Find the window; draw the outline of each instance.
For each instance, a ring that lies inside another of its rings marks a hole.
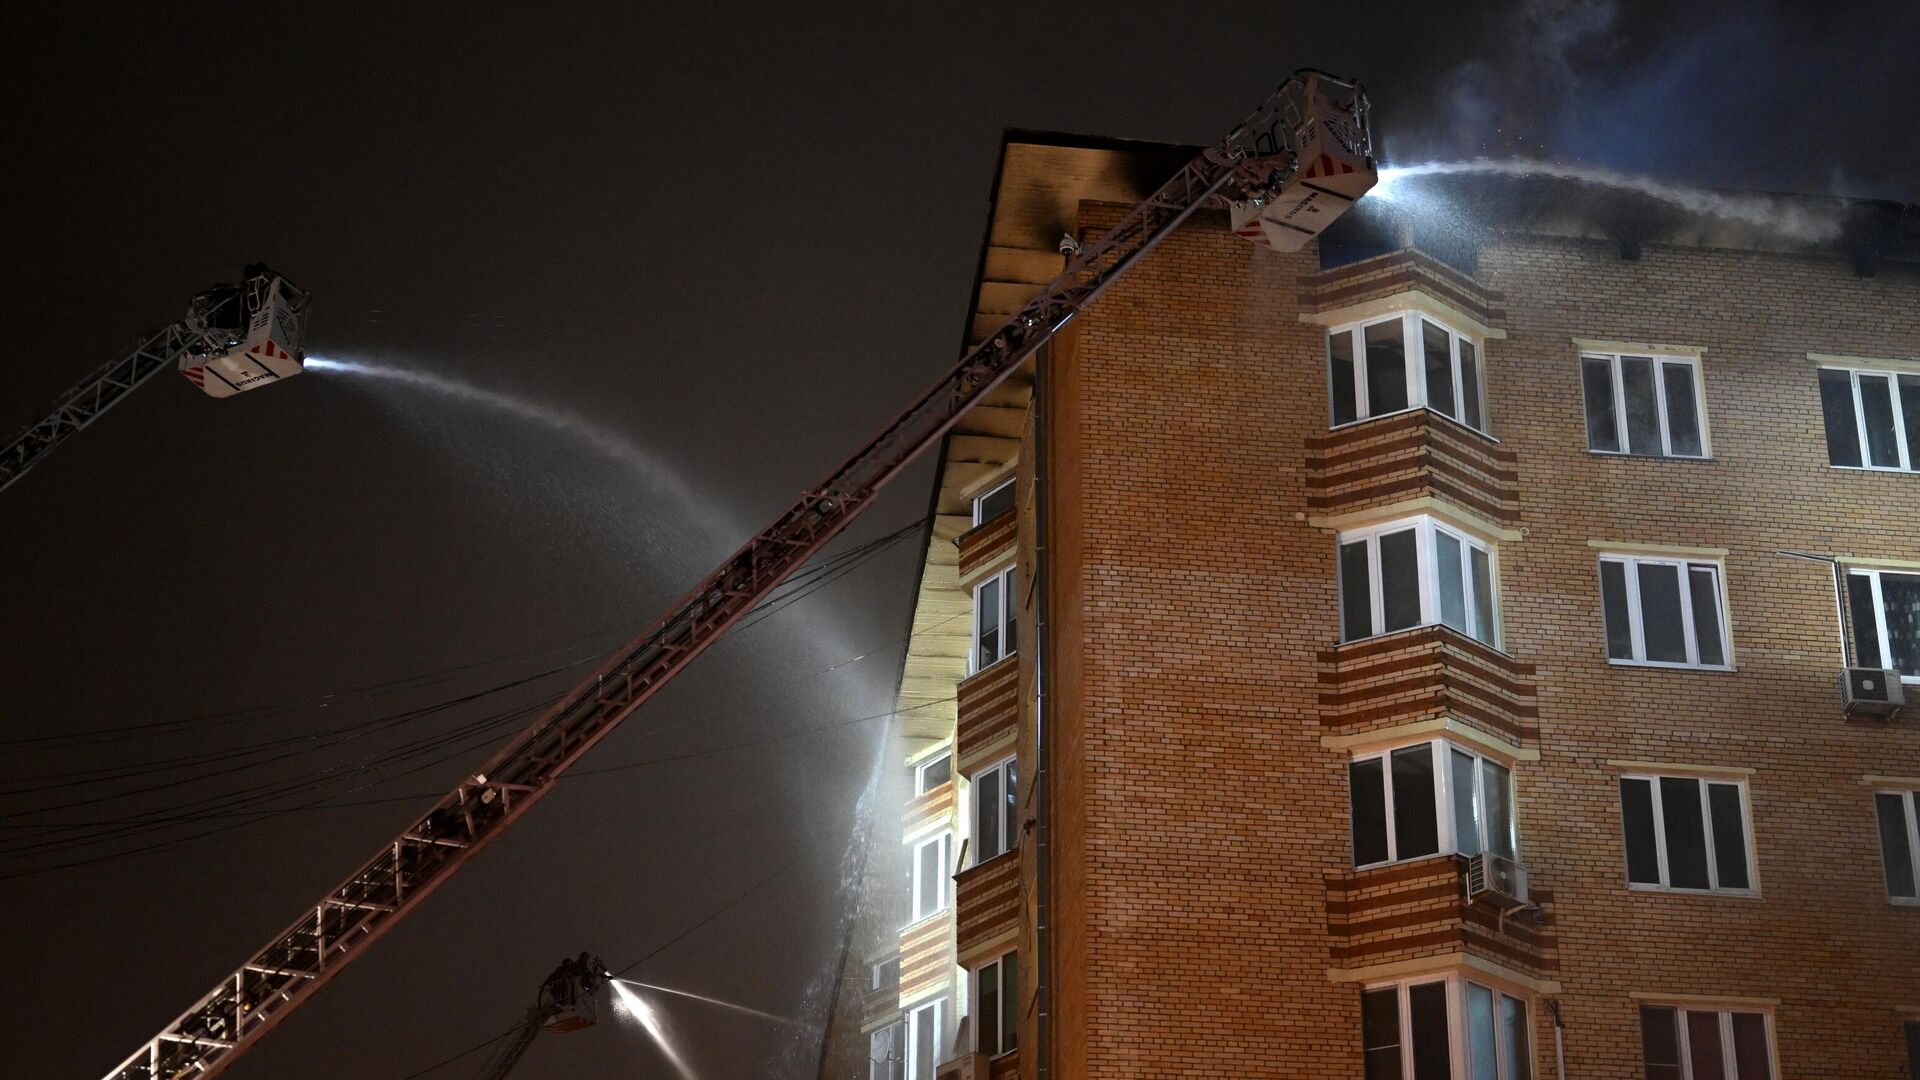
[[[1582,355],[1582,379],[1585,400],[1589,450],[1596,453],[1699,458],[1708,454],[1703,413],[1703,387],[1700,363],[1697,358],[1586,353]]]
[[[1906,681],[1920,681],[1920,573],[1850,569],[1847,576],[1849,606],[1851,611],[1855,662],[1857,666],[1898,669]]]
[[[1681,559],[1603,555],[1599,564],[1608,658],[1613,662],[1723,668],[1728,666],[1727,632],[1721,586],[1721,567],[1716,563]]]
[[[1916,821],[1916,791],[1880,791],[1875,793],[1884,875],[1889,898],[1896,903],[1920,903],[1920,830]]]
[[[1008,759],[974,776],[972,783],[974,818],[973,844],[976,852],[975,864],[983,863],[1016,847],[1015,806],[1017,791],[1016,765],[1014,759]]]
[[[923,795],[948,782],[952,773],[952,759],[950,750],[943,750],[923,760],[915,766],[915,795]]]
[[[977,1051],[990,1055],[997,1055],[1014,1050],[1017,1045],[1018,992],[1016,954],[1008,953],[977,970],[974,977],[975,999],[977,1003]]]
[[[898,985],[900,970],[900,962],[897,957],[870,965],[870,989],[877,990]]]
[[[943,1021],[943,1002],[936,1000],[913,1010],[908,1014],[905,1063],[906,1080],[934,1080],[936,1064],[942,1052]]]
[[[1470,1080],[1533,1080],[1527,1001],[1473,981],[1450,976],[1365,989],[1362,996],[1362,1037],[1365,1080],[1450,1080],[1457,1075]],[[1453,1016],[1464,1016],[1464,1023],[1454,1024]]]
[[[1485,850],[1509,858],[1517,857],[1510,772],[1506,766],[1441,739],[1397,748],[1354,759],[1349,767],[1353,861],[1356,868],[1421,858],[1447,851],[1472,855]]]
[[[869,1080],[906,1080],[906,1049],[907,1021],[901,1020],[872,1032],[870,1036],[869,1064]]]
[[[1011,567],[976,586],[974,594],[974,634],[972,670],[977,672],[1016,652],[1017,569]]]
[[[1336,328],[1327,337],[1333,427],[1420,407],[1435,411],[1475,429],[1485,431],[1484,395],[1477,342],[1427,317],[1413,312],[1403,312],[1370,322]]]
[[[1920,374],[1823,367],[1818,374],[1830,464],[1837,467],[1920,471]]]
[[[1907,1047],[1909,1073],[1911,1080],[1920,1080],[1920,1021],[1907,1021],[1904,1025]]]
[[[973,525],[977,526],[993,520],[1001,514],[1015,508],[1015,479],[1009,478],[973,500]]]
[[[1498,645],[1495,561],[1486,544],[1428,518],[1415,518],[1342,534],[1338,548],[1343,642],[1433,623],[1445,624],[1490,645]]]
[[[1692,1009],[1669,1006],[1642,1005],[1640,1009],[1645,1075],[1648,1080],[1773,1080],[1769,1017],[1761,1012]]]
[[[951,879],[948,869],[951,833],[943,832],[915,844],[910,868],[912,904],[911,920],[916,923],[945,910],[949,904],[950,883]]]
[[[1747,835],[1748,811],[1744,783],[1678,776],[1624,776],[1620,783],[1629,887],[1639,889],[1754,894]]]

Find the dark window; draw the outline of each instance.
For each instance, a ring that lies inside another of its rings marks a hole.
[[[1885,880],[1890,898],[1910,900],[1920,899],[1920,890],[1916,890],[1916,879],[1920,874],[1916,867],[1915,834],[1915,794],[1911,792],[1878,792],[1875,797]]]
[[[1446,982],[1417,984],[1408,988],[1408,1003],[1412,1048],[1413,1080],[1451,1080],[1451,1055]]]
[[[1629,451],[1635,454],[1656,456],[1662,453],[1658,395],[1654,382],[1653,362],[1646,358],[1628,357],[1621,360],[1621,374],[1626,412],[1626,426]]]
[[[1400,319],[1367,325],[1363,330],[1367,377],[1368,415],[1376,416],[1406,409],[1410,406],[1405,364],[1404,324]]]
[[[1745,829],[1739,788],[1726,784],[1708,784],[1707,789],[1718,887],[1743,890],[1750,887],[1744,839]]]
[[[1720,569],[1715,564],[1678,562],[1670,559],[1603,556],[1601,562],[1603,613],[1610,659],[1696,666],[1726,667],[1729,653],[1721,600]]]
[[[1665,1006],[1641,1006],[1643,1064],[1647,1080],[1682,1080],[1683,1075],[1698,1080],[1772,1080],[1770,1047],[1765,1015],[1754,1012],[1683,1010]]]
[[[1351,332],[1329,334],[1328,339],[1333,420],[1335,425],[1353,422],[1358,416],[1352,337]]]
[[[1381,989],[1364,991],[1362,997],[1364,1080],[1403,1080],[1399,1014],[1399,992],[1397,986]]]
[[[1717,666],[1724,665],[1726,659],[1721,636],[1722,621],[1720,616],[1717,574],[1710,568],[1690,565],[1688,574],[1692,615],[1699,663]]]
[[[1859,397],[1865,428],[1869,464],[1884,468],[1901,468],[1900,436],[1895,421],[1893,400],[1892,381],[1890,376],[1860,374],[1858,378]]]
[[[1621,452],[1613,388],[1612,364],[1609,360],[1600,358],[1584,358],[1582,367],[1590,450],[1612,453]]]
[[[1478,430],[1485,430],[1481,398],[1481,386],[1476,346],[1471,342],[1462,337],[1458,342],[1460,354],[1461,378],[1464,396],[1464,419],[1467,425]],[[1920,405],[1920,380],[1915,380],[1915,402]],[[1910,424],[1920,422],[1913,419],[1920,411],[1920,407],[1909,412]],[[1914,440],[1920,443],[1920,436]]]
[[[1874,596],[1874,579],[1868,574],[1854,573],[1848,575],[1849,606],[1851,611],[1856,666],[1882,668],[1884,664],[1879,638],[1879,623]]]
[[[1906,1038],[1909,1070],[1911,1080],[1920,1080],[1920,1021],[1907,1021],[1904,1025]]]
[[[1625,564],[1617,561],[1603,561],[1600,565],[1602,584],[1603,606],[1609,657],[1619,659],[1633,659],[1633,651],[1628,590]]]
[[[1381,586],[1383,605],[1383,634],[1421,624],[1421,610],[1417,534],[1414,529],[1382,535],[1379,539]]]
[[[1640,1011],[1643,1049],[1643,1062],[1647,1080],[1682,1080],[1684,1074],[1681,1059],[1676,1010],[1668,1007],[1643,1006]]]
[[[1657,843],[1657,828],[1653,808],[1652,785],[1647,780],[1625,779],[1621,784],[1629,882],[1656,885],[1661,883]]]
[[[1677,364],[1666,364],[1661,366],[1671,453],[1678,456],[1701,456],[1703,452],[1698,405],[1695,396],[1695,383],[1691,367]]]
[[[1659,782],[1669,878],[1668,884],[1675,888],[1706,889],[1712,887],[1708,869],[1707,839],[1700,801],[1699,781],[1691,778],[1662,777]]]
[[[1371,588],[1367,542],[1363,540],[1340,545],[1340,574],[1342,593],[1342,640],[1355,640],[1372,635]]]
[[[1920,575],[1872,570],[1854,570],[1848,574],[1848,590],[1856,663],[1870,667],[1891,667],[1906,676],[1920,676]]]
[[[1376,758],[1350,763],[1351,826],[1354,865],[1361,866],[1387,861],[1391,858],[1387,831],[1386,800],[1383,759]]]
[[[1695,1078],[1721,1078],[1725,1076],[1725,1059],[1717,1013],[1689,1010],[1684,1013],[1691,1072]]]
[[[1450,417],[1459,418],[1455,400],[1454,375],[1451,345],[1452,335],[1444,328],[1430,321],[1421,320],[1427,400],[1428,407]]]
[[[1398,859],[1409,859],[1437,853],[1439,849],[1439,832],[1436,808],[1436,791],[1432,746],[1428,744],[1397,749],[1391,754],[1393,787],[1394,827]]]
[[[1015,483],[1009,480],[981,496],[975,502],[974,524],[979,525],[995,519],[1000,515],[1013,509],[1015,502]]]
[[[1737,1080],[1769,1080],[1771,1073],[1771,1063],[1764,1015],[1753,1013],[1735,1012],[1730,1014],[1730,1019]]]
[[[1862,463],[1861,451],[1855,411],[1851,373],[1837,369],[1820,369],[1819,384],[1830,465],[1858,468]]]
[[[1643,563],[1638,569],[1642,630],[1645,647],[1644,660],[1677,663],[1687,663],[1687,645],[1680,600],[1679,577],[1680,568],[1672,564]]]
[[[1739,784],[1672,776],[1666,777],[1623,777],[1621,781],[1622,814],[1629,883],[1643,886],[1704,891],[1751,891],[1750,857],[1746,840],[1746,810]]]

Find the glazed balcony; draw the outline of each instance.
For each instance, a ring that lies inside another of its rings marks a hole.
[[[1332,735],[1354,735],[1449,717],[1519,747],[1533,746],[1538,739],[1535,668],[1449,627],[1436,624],[1342,644],[1319,653],[1320,720]]]
[[[915,837],[932,830],[937,824],[944,827],[950,825],[955,811],[956,803],[955,782],[950,780],[908,800],[903,815],[903,837]]]
[[[977,573],[1014,554],[1017,538],[1017,513],[1010,509],[958,536],[954,542],[958,550],[958,575],[962,583],[971,580]]]
[[[904,929],[901,934],[900,957],[901,961],[897,1000],[897,1004],[908,1004],[923,998],[945,986],[950,980],[954,963],[952,910],[944,910]]]
[[[1010,946],[1019,926],[1021,869],[1019,853],[1016,849],[956,874],[956,952],[964,966],[974,960],[987,959]]]
[[[1327,921],[1334,967],[1353,969],[1463,951],[1539,977],[1549,977],[1559,969],[1551,893],[1530,881],[1529,892],[1536,908],[1505,911],[1485,899],[1469,904],[1465,897],[1466,858],[1450,855],[1407,863],[1330,874],[1325,877]]]
[[[969,677],[957,685],[955,757],[956,766],[961,775],[970,776],[981,768],[995,763],[1013,752],[1018,731],[1021,676],[1020,656],[1015,654]]]
[[[898,962],[899,956],[880,958],[897,961],[886,969],[887,975],[878,986],[873,985],[870,974],[867,982],[862,983],[862,1027],[870,1028],[893,1019],[899,1011],[901,970]],[[865,966],[869,973],[881,961],[875,960]]]
[[[1517,528],[1520,517],[1515,453],[1487,436],[1434,411],[1417,409],[1352,424],[1306,440],[1306,504],[1316,516],[1332,519],[1424,498],[1441,499],[1505,529]]]

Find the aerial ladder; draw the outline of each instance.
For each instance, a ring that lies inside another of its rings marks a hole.
[[[19,431],[0,450],[0,491],[6,488],[70,437],[89,426],[155,374],[171,367],[208,395],[218,399],[279,382],[304,371],[302,344],[309,299],[305,292],[264,265],[247,266],[238,285],[216,285],[192,298],[186,317],[154,333],[98,369],[58,399],[45,417]]]
[[[214,1077],[361,954],[544,797],[565,771],[848,526],[913,459],[1196,211],[1225,202],[1235,232],[1280,251],[1299,250],[1371,187],[1376,175],[1368,125],[1369,104],[1359,84],[1305,69],[1289,79],[1223,140],[1198,154],[1100,238],[1080,246],[1059,275],[842,464],[750,540],[600,667],[229,975],[108,1074],[106,1080],[179,1080]]]
[[[598,959],[583,952],[576,958],[565,960],[542,983],[535,1001],[518,1027],[513,1030],[490,1058],[477,1080],[504,1080],[528,1051],[541,1032],[570,1033],[597,1023],[598,993],[613,977]]]

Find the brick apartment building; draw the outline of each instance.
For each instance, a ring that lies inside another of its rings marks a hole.
[[[1424,205],[1367,200],[1319,243],[1291,256],[1251,245],[1206,213],[1172,236],[946,440],[899,706],[907,792],[875,827],[880,899],[853,940],[823,1078],[1251,1077],[1720,1080],[1920,1077],[1920,265],[1911,208],[1803,203],[1849,222],[1836,240],[1803,243],[1574,188],[1491,182],[1467,186],[1476,233],[1442,230]],[[1060,270],[1060,236],[1099,232],[1185,159],[1182,148],[1049,137],[1010,137],[996,182],[969,337],[976,341]],[[1845,666],[1899,669],[1914,705],[1892,720],[1846,714],[1840,684]]]

